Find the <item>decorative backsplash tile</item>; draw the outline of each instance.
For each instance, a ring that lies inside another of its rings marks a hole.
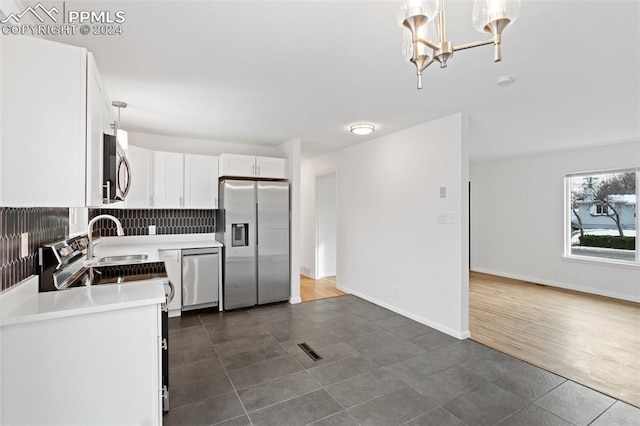
[[[148,235],[148,225],[156,225],[156,234],[182,234],[215,233],[215,210],[156,209],[89,209],[89,220],[100,214],[109,214],[121,220],[125,235]],[[99,229],[102,236],[116,236],[116,225],[111,221],[103,220],[96,223],[94,229]]]
[[[70,211],[66,208],[16,208],[0,207],[0,289],[4,291],[30,276],[37,273],[38,249],[43,245],[63,238],[67,235],[69,227],[68,216]],[[21,258],[21,233],[29,233],[28,253],[27,257]]]

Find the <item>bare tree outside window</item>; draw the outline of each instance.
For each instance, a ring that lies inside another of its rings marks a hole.
[[[619,172],[611,171],[567,177],[570,190],[568,203],[570,210],[571,223],[570,230],[570,255],[597,257],[619,260],[636,261],[637,211],[637,171],[623,171]]]

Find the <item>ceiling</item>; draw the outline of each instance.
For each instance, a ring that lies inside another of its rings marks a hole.
[[[416,90],[414,69],[401,56],[402,31],[395,20],[400,1],[66,1],[67,10],[125,10],[126,16],[122,36],[54,36],[54,40],[86,47],[93,52],[112,99],[124,101],[130,105],[122,114],[123,128],[133,131],[256,145],[275,146],[291,138],[302,138],[304,159],[458,112],[470,113],[468,139],[471,158],[476,160],[629,141],[640,139],[640,1],[551,1],[523,0],[519,20],[503,34],[503,62],[494,63],[492,46],[457,52],[445,70],[432,66],[424,72],[424,90]],[[472,0],[447,1],[448,35],[455,44],[487,38],[471,26]],[[377,131],[369,137],[350,135],[348,125],[362,120],[376,123]],[[497,87],[496,78],[508,74],[516,80],[512,86]]]

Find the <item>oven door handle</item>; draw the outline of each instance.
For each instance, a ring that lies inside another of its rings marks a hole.
[[[170,290],[168,295],[167,296],[167,305],[169,305],[173,300],[175,296],[175,287],[173,283],[169,280],[167,280],[167,284],[169,285]]]

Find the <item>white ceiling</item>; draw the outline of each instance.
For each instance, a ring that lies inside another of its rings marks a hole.
[[[470,156],[476,160],[640,139],[640,1],[523,1],[520,17],[503,35],[503,62],[493,63],[493,49],[489,46],[456,53],[445,70],[432,66],[425,71],[425,89],[416,91],[413,65],[404,62],[401,52],[402,29],[396,24],[397,1],[84,1],[66,1],[66,9],[126,11],[123,36],[92,36],[50,37],[62,42],[84,46],[94,53],[111,97],[131,105],[122,113],[123,128],[134,131],[231,142],[274,146],[294,137],[303,139],[303,156],[307,158],[367,140],[349,133],[348,126],[356,121],[372,121],[379,127],[372,138],[457,112],[470,113]],[[447,1],[448,34],[455,44],[487,38],[473,30],[471,23],[472,0]],[[497,76],[512,75],[516,83],[508,87],[496,87]]]

